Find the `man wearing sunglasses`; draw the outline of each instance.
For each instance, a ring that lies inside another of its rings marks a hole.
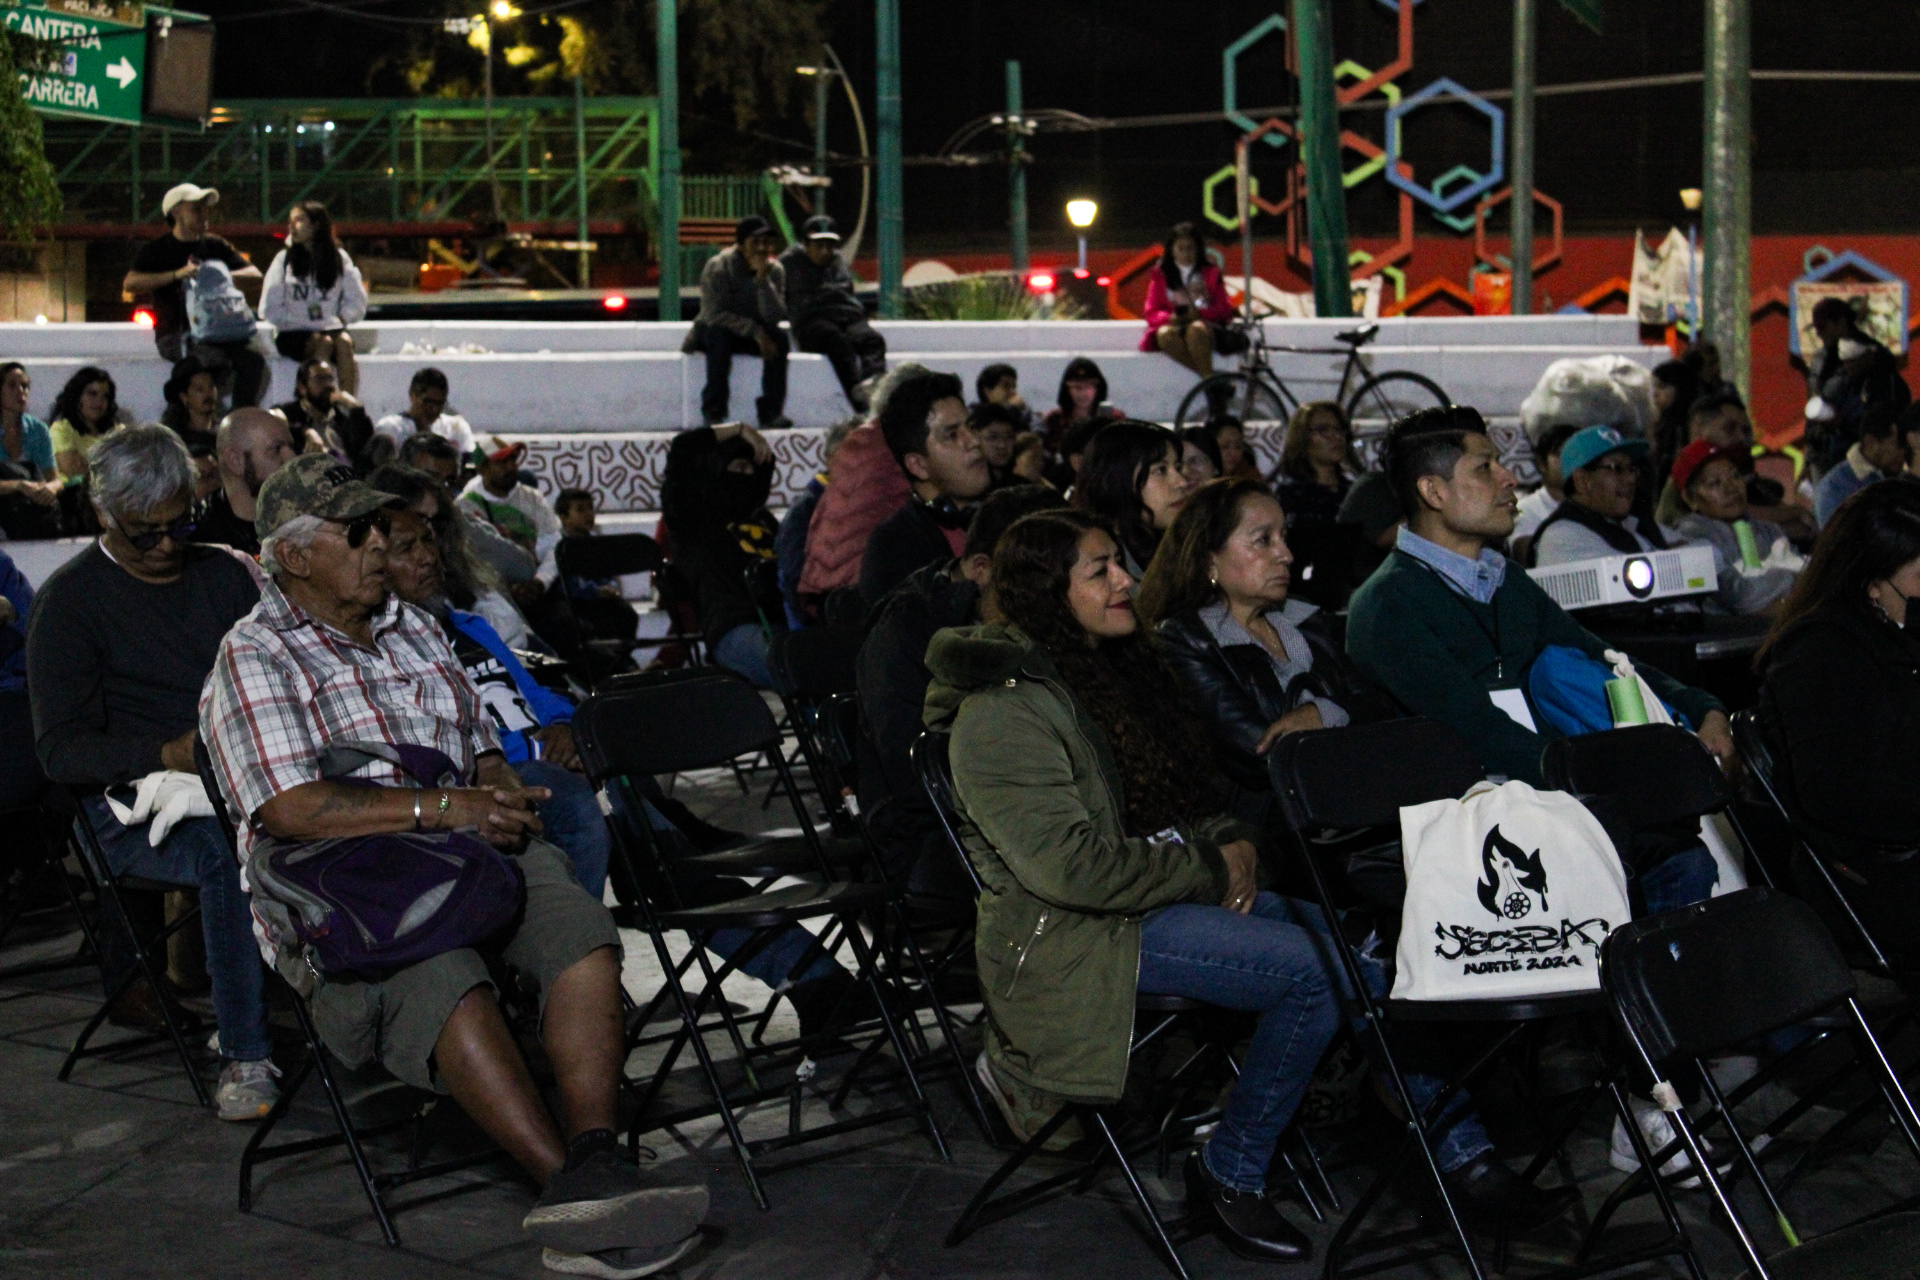
[[[259,602],[258,566],[225,547],[192,545],[194,465],[179,437],[163,426],[144,426],[116,432],[102,440],[91,457],[91,493],[105,531],[97,542],[50,576],[35,602],[27,642],[28,680],[39,759],[51,780],[87,792],[82,804],[114,872],[198,888],[209,978],[223,1064],[216,1096],[220,1118],[241,1121],[263,1116],[277,1096],[248,900],[224,836],[211,816],[182,820],[155,846],[148,825],[123,826],[99,793],[163,770],[193,773],[198,699],[224,634]],[[161,1030],[161,1001],[173,998],[140,984],[115,1001],[108,1015],[118,1025]],[[110,992],[134,965],[118,927],[101,929],[103,977]],[[141,920],[136,926],[143,937],[158,926]]]

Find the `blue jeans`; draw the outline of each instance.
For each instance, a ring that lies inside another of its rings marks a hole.
[[[1708,899],[1718,881],[1718,868],[1710,852],[1702,845],[1671,856],[1637,877],[1635,883],[1643,915],[1655,915]]]
[[[730,629],[712,645],[712,654],[716,663],[743,676],[760,688],[771,689],[775,687],[769,663],[770,643],[765,632],[758,623],[743,623]]]
[[[814,949],[815,935],[796,923],[774,935],[738,966],[739,970],[774,988],[829,977],[844,970],[832,956]],[[689,906],[740,897],[749,885],[733,876],[676,876],[676,888]],[[650,803],[643,801],[646,818],[672,858],[694,852],[690,842]],[[706,948],[727,960],[743,949],[758,931],[740,928],[715,929],[706,939]],[[668,886],[651,884],[643,875],[642,891],[654,897],[665,891]],[[617,788],[609,791],[616,805],[624,805]],[[637,874],[646,868],[636,867]]]
[[[611,845],[611,838],[593,786],[583,775],[544,760],[528,760],[513,767],[526,785],[549,788],[553,796],[536,809],[545,829],[544,838],[567,853],[579,884],[598,902],[603,896]]]
[[[215,818],[189,818],[177,824],[157,849],[149,845],[147,826],[122,827],[101,797],[86,797],[83,804],[112,872],[198,889],[207,968],[223,1057],[248,1062],[271,1056],[263,994],[262,960],[253,935],[249,896],[240,886],[238,862]],[[103,977],[109,991],[136,965],[121,927],[111,925],[101,931]]]
[[[1180,904],[1151,913],[1142,924],[1139,992],[1181,996],[1260,1015],[1219,1127],[1202,1150],[1202,1157],[1215,1179],[1239,1191],[1259,1193],[1278,1138],[1292,1118],[1320,1058],[1341,1024],[1339,966],[1320,911],[1308,904],[1261,891],[1247,916],[1214,905]]]

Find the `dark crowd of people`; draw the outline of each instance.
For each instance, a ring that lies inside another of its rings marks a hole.
[[[1405,880],[1392,857],[1351,867],[1352,918],[1329,919],[1288,861],[1265,759],[1285,736],[1423,715],[1455,729],[1487,776],[1543,786],[1542,750],[1564,731],[1551,716],[1514,714],[1549,647],[1608,663],[1612,646],[1555,603],[1525,567],[1702,541],[1716,552],[1711,608],[1771,619],[1755,670],[1806,814],[1847,844],[1884,946],[1917,953],[1913,755],[1920,722],[1920,479],[1912,478],[1916,422],[1855,326],[1827,315],[1832,350],[1809,371],[1830,414],[1804,494],[1755,472],[1752,427],[1738,396],[1691,364],[1662,365],[1651,439],[1615,423],[1559,423],[1534,441],[1545,484],[1524,497],[1472,407],[1426,409],[1396,423],[1369,470],[1338,404],[1302,405],[1267,476],[1232,418],[1182,432],[1124,415],[1093,360],[1074,359],[1043,415],[1028,409],[1013,365],[988,366],[970,390],[951,372],[884,363],[884,345],[858,312],[830,219],[784,253],[756,219],[702,272],[702,309],[688,342],[707,359],[706,424],[673,439],[661,489],[659,604],[715,664],[774,691],[779,633],[831,624],[857,631],[858,805],[894,884],[972,906],[984,1042],[974,1071],[1014,1135],[1030,1138],[1066,1103],[1121,1098],[1138,995],[1183,996],[1251,1015],[1219,1121],[1184,1166],[1190,1206],[1239,1253],[1272,1261],[1308,1257],[1309,1237],[1266,1192],[1271,1161],[1356,1002],[1328,938],[1370,930],[1368,989],[1387,990]],[[648,1275],[689,1251],[709,1205],[704,1185],[642,1170],[614,1134],[623,1050],[619,936],[608,910],[610,829],[572,734],[575,699],[535,672],[555,659],[584,670],[591,641],[632,648],[639,620],[621,584],[562,572],[566,540],[596,536],[595,496],[577,488],[546,498],[524,470],[525,447],[479,434],[449,408],[446,375],[420,369],[406,411],[373,422],[350,392],[354,280],[320,209],[303,205],[268,277],[309,320],[295,398],[272,410],[245,402],[245,354],[166,321],[179,362],[160,424],[128,425],[104,371],[83,369],[55,396],[51,428],[30,414],[27,370],[0,364],[1,500],[8,536],[98,535],[35,592],[0,553],[0,750],[16,803],[53,784],[73,790],[113,872],[197,887],[221,1070],[215,1100],[222,1120],[257,1121],[279,1097],[261,960],[286,970],[257,871],[298,843],[463,832],[514,856],[520,906],[492,944],[532,985],[561,1104],[556,1115],[533,1085],[475,944],[452,945],[374,981],[320,984],[310,1009],[332,1053],[453,1098],[541,1187],[524,1225],[556,1271],[606,1276]],[[1446,1084],[1475,1050],[1471,1026],[1393,1031],[1414,1102],[1438,1103],[1438,1174],[1474,1225],[1524,1231],[1568,1212],[1573,1188],[1538,1186],[1502,1160],[1476,1097]],[[823,469],[780,520],[770,507],[787,338],[828,356],[859,415],[829,434]],[[706,946],[792,998],[805,1037],[832,1032],[854,978],[796,925],[770,942],[721,929]],[[1148,345],[1206,374],[1225,288],[1184,226],[1154,278]],[[1709,897],[1721,871],[1697,838],[1625,843],[1635,912],[1656,915]],[[239,826],[238,859],[214,818],[190,810],[164,832],[126,826],[109,801],[117,789],[198,771],[198,751]],[[142,256],[130,281],[160,293],[229,260],[203,223],[211,191],[168,197],[173,242]],[[1640,661],[1638,673],[1723,769],[1740,772],[1725,699]],[[977,895],[910,758],[926,728],[945,730]],[[636,819],[693,851],[729,840],[659,792]],[[146,1029],[193,1014],[141,982],[108,1011],[115,1024]],[[728,419],[731,358],[764,358],[756,424]],[[1661,1107],[1636,1097],[1631,1113],[1655,1149],[1673,1136]],[[107,990],[134,964],[119,931],[101,931]],[[624,667],[687,661],[690,641],[621,656]],[[1640,1161],[1623,1121],[1609,1157],[1627,1171]],[[747,888],[712,876],[715,901]]]

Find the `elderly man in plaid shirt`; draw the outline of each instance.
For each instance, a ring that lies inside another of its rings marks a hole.
[[[578,886],[561,851],[541,840],[535,807],[546,791],[524,787],[505,759],[476,690],[433,619],[389,593],[386,577],[388,511],[401,501],[374,489],[328,455],[308,455],[277,472],[259,494],[257,524],[270,574],[258,607],[227,634],[201,701],[201,726],[222,794],[241,817],[242,865],[262,838],[303,841],[425,830],[468,830],[518,857],[526,886],[523,914],[498,943],[502,959],[538,980],[544,1041],[558,1080],[566,1138],[546,1109],[496,1003],[485,959],[472,947],[450,950],[377,981],[326,979],[310,997],[314,1021],[330,1050],[351,1064],[378,1060],[403,1082],[449,1094],[545,1188],[524,1222],[550,1269],[572,1274],[631,1278],[664,1268],[692,1247],[709,1201],[704,1184],[643,1176],[615,1137],[616,1090],[624,1054],[617,931],[606,909]],[[422,791],[384,760],[363,765],[348,782],[322,777],[319,755],[336,741],[433,747],[453,761],[469,785]]]

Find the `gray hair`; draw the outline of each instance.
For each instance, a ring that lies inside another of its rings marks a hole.
[[[184,443],[174,431],[158,424],[126,428],[103,437],[90,457],[91,498],[109,523],[145,514],[180,496],[184,490],[190,497],[195,483],[195,467]]]
[[[887,401],[896,387],[910,378],[931,372],[925,365],[913,361],[905,361],[888,370],[871,391],[867,420],[877,422],[884,410]]]
[[[281,569],[277,553],[283,545],[304,548],[310,548],[327,522],[323,518],[312,514],[302,514],[293,517],[281,525],[262,541],[261,565],[269,575],[278,575]]]

